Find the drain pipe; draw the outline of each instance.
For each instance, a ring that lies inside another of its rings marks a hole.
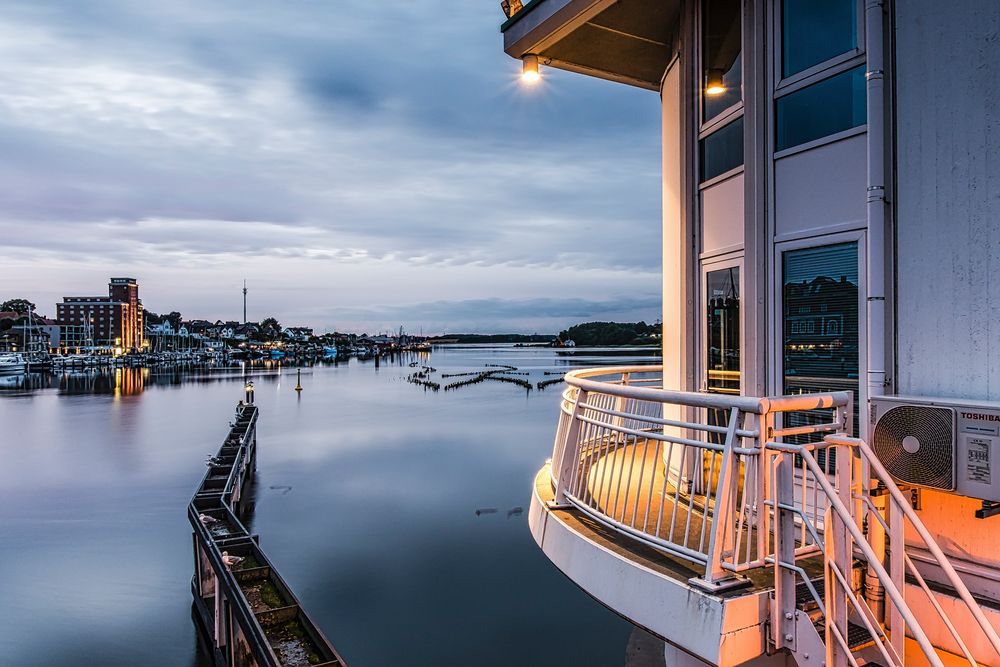
[[[884,0],[865,0],[865,30],[867,117],[867,250],[866,264],[867,292],[866,298],[867,324],[866,350],[867,364],[867,400],[884,394],[886,385],[885,322],[886,317],[885,280],[885,229],[886,225],[884,99],[884,55],[883,24]],[[880,619],[885,619],[885,592],[873,569],[869,567],[865,581],[865,596]],[[886,563],[888,559],[886,537],[881,526],[871,520],[868,524],[868,538],[876,554]],[[859,411],[861,437],[870,443],[870,412],[867,405],[861,404]],[[875,501],[881,511],[885,511],[885,497],[875,497]],[[863,469],[862,482],[866,489],[870,486],[870,476]]]
[[[884,395],[886,381],[885,358],[885,239],[886,200],[885,195],[885,163],[883,37],[883,22],[884,0],[866,0],[865,22],[867,70],[866,75],[867,109],[867,346],[867,393],[869,398]],[[861,410],[862,436],[866,438],[868,427],[867,411]]]

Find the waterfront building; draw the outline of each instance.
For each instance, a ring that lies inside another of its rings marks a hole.
[[[144,342],[144,311],[138,295],[137,281],[133,278],[111,278],[107,296],[64,297],[62,303],[57,304],[57,319],[59,323],[61,346],[65,348],[86,348],[99,347],[127,352],[142,349]]]
[[[521,61],[526,80],[544,86],[546,65],[648,90],[662,111],[663,367],[655,377],[639,368],[571,372],[559,415],[553,456],[536,477],[529,523],[540,548],[564,573],[600,602],[663,639],[667,665],[1000,665],[1000,470],[1000,354],[994,312],[1000,305],[1000,175],[989,162],[1000,150],[1000,3],[984,0],[949,3],[918,0],[533,0],[511,13],[502,27],[505,52]]]

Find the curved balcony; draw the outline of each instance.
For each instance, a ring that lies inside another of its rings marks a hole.
[[[850,433],[851,396],[848,392],[767,398],[662,390],[661,367],[636,366],[587,369],[567,373],[552,458],[537,476],[529,521],[534,537],[548,557],[584,590],[628,619],[710,664],[738,664],[765,653],[768,601],[775,588],[773,566],[775,550],[773,502],[767,494],[768,466],[777,459],[764,445],[775,438]],[[797,527],[791,560],[809,578],[822,570],[809,560],[821,551],[802,521]],[[820,524],[827,504],[805,497],[806,487],[799,485],[798,506],[811,525]],[[797,427],[782,427],[782,413],[809,414]]]

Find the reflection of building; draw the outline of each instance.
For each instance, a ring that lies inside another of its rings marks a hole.
[[[1000,200],[992,156],[1000,153],[999,75],[1000,4],[983,0],[959,4],[925,0],[534,0],[502,24],[504,50],[521,61],[525,80],[539,83],[539,64],[646,90],[661,113],[656,135],[662,144],[663,364],[656,377],[635,367],[574,370],[560,404],[553,455],[536,476],[528,525],[542,550],[569,578],[605,605],[663,639],[667,667],[716,665],[791,666],[1000,664],[1000,522],[977,520],[1000,513],[1000,477],[989,469],[1000,457],[1000,354],[995,313],[1000,309]],[[873,420],[886,395],[923,397],[925,408],[903,411],[875,438]],[[949,398],[979,406],[965,411],[937,404]],[[561,170],[554,164],[534,171],[537,180]],[[613,139],[602,123],[587,129]]]
[[[63,302],[57,305],[57,317],[60,327],[61,346],[65,348],[100,347],[112,348],[119,347],[126,352],[142,348],[144,340],[142,303],[138,296],[138,285],[134,278],[112,278],[109,284],[109,295],[105,297],[96,296],[86,297],[64,297]]]
[[[858,286],[842,275],[838,280],[825,276],[818,276],[810,281],[786,283],[784,287],[784,360],[787,392],[795,393],[797,378],[826,378],[849,381],[849,386],[836,386],[810,387],[814,391],[846,388],[858,391]]]

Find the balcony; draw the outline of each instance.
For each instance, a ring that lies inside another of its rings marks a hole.
[[[680,0],[532,0],[502,25],[505,51],[515,59],[535,54],[543,64],[652,90],[658,90],[661,79],[673,53],[680,13]]]
[[[528,522],[534,538],[551,561],[579,586],[608,607],[684,652],[680,664],[738,665],[753,660],[783,665],[790,655],[797,665],[922,664],[976,664],[974,656],[1000,657],[1000,637],[992,626],[1000,617],[981,608],[866,442],[850,437],[853,402],[850,392],[759,398],[717,393],[691,393],[662,390],[658,367],[638,366],[575,371],[566,375],[552,458],[536,475]],[[906,552],[911,546],[928,550],[946,576],[947,596],[933,591]]]
[[[711,664],[738,664],[765,653],[767,646],[765,627],[775,583],[768,557],[774,554],[772,515],[764,506],[765,466],[774,459],[763,456],[764,434],[775,434],[775,416],[783,412],[809,410],[823,417],[793,431],[797,434],[843,433],[849,427],[849,393],[771,399],[663,391],[658,370],[640,366],[579,371],[568,373],[552,459],[536,476],[530,523],[535,539],[553,562],[585,590],[632,621]],[[800,528],[794,555],[806,580],[823,575],[816,542]],[[815,523],[827,507],[815,501],[808,506]]]

